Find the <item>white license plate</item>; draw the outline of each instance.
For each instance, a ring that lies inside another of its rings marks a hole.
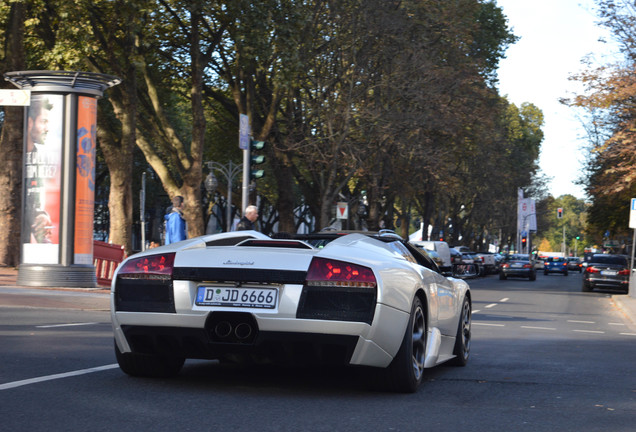
[[[524,265],[517,263],[515,263],[511,265],[511,267],[516,268],[520,268]]]
[[[612,270],[603,270],[602,272],[601,270],[601,275],[612,276],[614,276],[618,274],[618,271]]]
[[[259,288],[237,287],[215,287],[203,286],[198,288],[197,297],[195,303],[199,306],[215,306],[226,307],[249,308],[256,308],[273,309],[276,307],[278,290],[274,288]]]

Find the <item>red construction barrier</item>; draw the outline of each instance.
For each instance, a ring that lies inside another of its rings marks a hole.
[[[103,286],[110,286],[114,272],[119,264],[122,262],[125,256],[124,246],[97,241],[93,241],[93,257],[97,280],[98,285]]]

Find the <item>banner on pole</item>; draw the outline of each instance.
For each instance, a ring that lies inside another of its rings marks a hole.
[[[519,198],[518,203],[518,231],[522,231],[526,230],[531,231],[537,231],[535,200],[530,198]]]

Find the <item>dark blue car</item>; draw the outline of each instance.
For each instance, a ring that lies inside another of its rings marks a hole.
[[[550,273],[560,273],[564,275],[564,276],[568,276],[568,263],[565,257],[548,257],[544,262],[544,275],[548,275]]]

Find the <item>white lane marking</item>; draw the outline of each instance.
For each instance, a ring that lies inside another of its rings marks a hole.
[[[485,308],[492,308],[496,306],[500,303],[504,303],[508,301],[510,299],[508,298],[501,298],[498,303],[493,303],[485,306]]]
[[[503,327],[506,325],[500,324],[484,323],[472,322],[472,325],[490,326],[497,327]]]
[[[613,326],[625,326],[625,324],[623,323],[614,323],[610,322],[609,324],[608,322],[608,325]]]
[[[605,333],[604,331],[600,331],[584,330],[573,330],[573,332],[586,333],[600,334],[604,334]]]
[[[595,324],[595,322],[593,321],[589,321],[571,320],[567,320],[567,322],[574,323],[591,324]]]
[[[74,323],[64,324],[50,325],[46,325],[36,326],[36,328],[53,328],[64,327],[79,326],[96,325],[100,323],[94,322],[88,322],[86,323]]]
[[[472,313],[473,314],[479,313],[481,311],[479,310],[473,310]]]
[[[631,336],[636,336],[636,333],[620,333],[620,335]]]
[[[544,330],[556,331],[556,328],[552,328],[533,326],[521,326],[521,328],[529,329]]]
[[[93,373],[116,368],[119,367],[117,363],[108,365],[85,369],[63,373],[39,377],[18,381],[2,384],[0,384],[0,390],[5,390],[9,389],[38,383],[53,380]]]

